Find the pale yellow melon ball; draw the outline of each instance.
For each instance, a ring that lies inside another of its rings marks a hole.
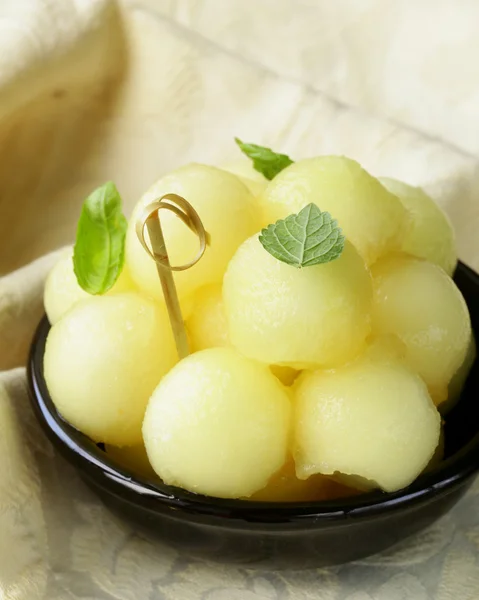
[[[150,463],[143,442],[139,445],[127,447],[119,447],[110,445],[106,445],[105,450],[107,455],[120,465],[127,471],[132,474],[142,476],[151,479],[157,479],[157,476]]]
[[[421,378],[399,362],[375,360],[364,357],[338,370],[308,372],[301,375],[294,387],[295,426],[294,453],[298,478],[306,478],[316,473],[331,474],[336,472],[354,476],[374,482],[385,491],[395,491],[411,483],[425,468],[437,447],[440,433],[440,417]]]
[[[55,324],[63,315],[79,301],[88,298],[93,297],[81,288],[77,281],[73,268],[73,252],[71,248],[64,252],[50,272],[46,280],[44,292],[44,304],[46,313],[51,324]],[[125,266],[114,286],[106,293],[111,294],[121,293],[133,290],[134,284]]]
[[[344,488],[347,489],[355,489],[359,492],[367,492],[372,490],[378,486],[375,482],[362,477],[338,473],[332,476],[333,479],[344,486],[350,486],[350,488]],[[431,458],[423,471],[424,473],[428,473],[438,467],[444,459],[445,449],[445,440],[443,427],[441,426],[438,444]]]
[[[440,266],[450,275],[454,272],[457,262],[457,255],[454,230],[447,214],[420,188],[411,186],[399,181],[388,178],[380,178],[379,181],[392,193],[398,197],[410,216],[410,224],[402,239],[401,248],[403,252],[425,259]]]
[[[263,362],[301,369],[314,365],[335,366],[353,358],[362,348],[370,328],[370,316],[372,293],[370,276],[361,258],[352,245],[347,242],[341,256],[332,262],[298,269],[277,260],[264,249],[256,234],[241,245],[231,261],[225,274],[223,286],[223,296],[231,343],[245,355]]]
[[[353,243],[367,264],[371,264],[382,255],[399,248],[402,236],[408,221],[407,213],[400,201],[359,165],[356,161],[340,156],[325,156],[299,161],[291,165],[278,174],[268,185],[261,198],[265,219],[264,226],[299,211],[309,203],[314,203],[323,211],[327,211],[337,220],[347,239]]]
[[[441,268],[428,262],[410,257],[398,255],[383,259],[374,265],[372,269],[374,290],[373,331],[381,334],[388,333],[397,335],[407,348],[406,359],[409,365],[424,379],[434,400],[437,405],[446,400],[448,384],[465,359],[471,335],[470,317],[464,299],[455,284]]]
[[[95,297],[80,302],[52,327],[48,335],[44,360],[45,379],[52,399],[60,414],[75,427],[96,441],[119,446],[137,445],[141,443],[141,425],[148,400],[152,392],[163,376],[176,362],[176,352],[168,319],[165,313],[153,302],[133,292],[115,295]]]
[[[240,160],[226,164],[221,168],[237,176],[248,188],[254,196],[259,196],[263,191],[268,183],[268,180],[259,172],[254,168],[251,161],[247,159],[240,159]]]
[[[273,476],[265,487],[248,498],[252,501],[273,502],[305,502],[330,500],[340,498],[356,495],[357,491],[333,480],[332,478],[321,475],[314,475],[305,480],[298,479],[296,475],[294,462],[291,458],[280,471]]]
[[[166,483],[179,486],[194,492],[218,497],[233,498],[248,496],[264,487],[272,475],[282,467],[286,460],[290,431],[290,401],[284,389],[266,367],[249,360],[230,348],[214,348],[195,353],[180,362],[162,381],[154,392],[148,405],[143,427],[143,436],[150,461],[155,471]]]
[[[186,324],[191,350],[195,352],[209,348],[230,346],[228,329],[222,296],[222,288],[220,284],[211,284],[200,289],[197,293],[191,309],[191,316],[187,319]],[[291,386],[299,372],[291,367],[275,365],[270,365],[270,370],[283,385]]]
[[[228,346],[229,342],[227,326],[223,305],[221,284],[211,284],[200,289],[195,295],[191,311],[191,316],[187,319],[186,324],[189,336],[192,351],[196,352],[207,348]]]
[[[142,208],[168,193],[175,193],[185,198],[197,211],[210,237],[211,242],[200,261],[193,267],[174,275],[180,299],[181,300],[204,285],[221,281],[226,267],[238,246],[259,227],[259,216],[255,205],[256,201],[245,185],[234,175],[214,167],[197,164],[190,164],[179,169],[162,178],[149,189],[140,200],[134,210],[128,228],[126,246],[126,260],[133,278],[140,289],[157,299],[162,300],[163,296],[155,263],[139,242],[135,229],[137,220]],[[160,217],[171,264],[179,266],[190,262],[197,254],[199,247],[198,239],[181,220],[168,210],[161,210]]]

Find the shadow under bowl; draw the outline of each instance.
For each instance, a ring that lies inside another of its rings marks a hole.
[[[430,525],[453,506],[465,493],[472,483],[479,466],[479,361],[474,363],[459,402],[447,416],[445,423],[445,460],[434,470],[418,477],[410,486],[395,493],[372,492],[340,500],[299,503],[252,502],[244,500],[228,500],[202,496],[129,473],[106,455],[102,448],[63,420],[52,403],[43,375],[43,360],[46,339],[50,326],[45,317],[39,325],[32,344],[28,368],[31,403],[39,423],[52,443],[112,510],[119,513],[148,535],[154,535],[189,555],[226,562],[232,562],[259,567],[309,568],[348,562],[379,552]],[[479,276],[460,262],[455,275],[455,280],[469,307],[474,331],[479,334]]]

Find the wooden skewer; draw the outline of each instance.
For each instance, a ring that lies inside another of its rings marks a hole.
[[[147,218],[146,224],[152,248],[154,253],[162,257],[162,262],[157,261],[156,265],[162,288],[176,345],[178,355],[180,359],[185,358],[190,353],[188,340],[179,301],[176,287],[170,265],[158,212]]]
[[[190,204],[183,198],[175,194],[167,194],[146,207],[139,216],[136,226],[136,230],[140,243],[156,263],[157,268],[179,358],[184,358],[190,354],[188,339],[173,275],[173,271],[182,271],[192,267],[202,258],[210,238],[206,232],[199,216]],[[160,209],[166,209],[171,211],[183,221],[192,231],[198,235],[200,244],[199,252],[194,259],[185,265],[173,266],[170,263],[159,216]],[[147,229],[151,250],[145,238],[145,225]]]

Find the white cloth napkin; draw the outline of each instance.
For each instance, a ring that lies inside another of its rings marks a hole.
[[[260,600],[473,600],[479,596],[479,538],[478,485],[455,510],[433,527],[389,552],[352,565],[301,572],[257,571],[190,560],[161,545],[146,541],[127,525],[111,515],[52,449],[34,422],[27,400],[23,365],[34,328],[42,312],[42,285],[56,255],[47,253],[72,240],[81,201],[92,188],[110,178],[116,182],[129,208],[159,175],[190,160],[217,163],[237,158],[233,136],[266,144],[297,157],[321,153],[342,153],[358,159],[374,174],[394,176],[425,187],[446,208],[457,230],[460,258],[479,270],[479,243],[475,234],[479,223],[479,126],[477,54],[477,3],[462,1],[352,1],[234,0],[139,0],[119,4],[111,0],[3,0],[0,4],[0,274],[0,393],[0,600],[156,600]]]

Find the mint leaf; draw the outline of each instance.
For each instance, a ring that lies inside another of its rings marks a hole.
[[[124,258],[125,239],[127,227],[127,221],[122,212],[120,195],[113,182],[108,182],[92,192],[84,202],[77,228],[77,232],[73,258],[74,270],[79,285],[87,292],[91,294],[102,294],[108,291],[115,283],[123,268]]]
[[[253,144],[243,143],[239,138],[235,138],[235,141],[243,153],[252,160],[254,169],[263,174],[266,179],[271,180],[280,172],[285,168],[294,163],[287,155],[274,152],[269,148]]]
[[[315,204],[310,203],[297,214],[290,215],[285,220],[279,220],[275,223],[262,230],[259,239],[264,248],[273,256],[279,260],[297,268],[311,266],[332,261],[340,256],[344,247],[345,239],[337,222],[328,212],[322,212]]]

